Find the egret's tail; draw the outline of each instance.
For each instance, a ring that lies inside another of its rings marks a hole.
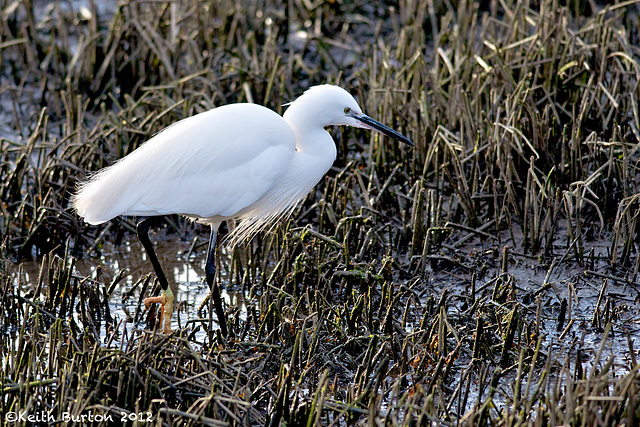
[[[76,193],[71,199],[74,210],[88,223],[94,225],[103,223],[125,212],[128,205],[127,197],[122,196],[126,194],[127,183],[125,175],[117,173],[117,169],[118,163],[115,164],[96,173],[80,184]]]

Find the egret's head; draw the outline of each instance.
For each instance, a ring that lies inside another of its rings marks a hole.
[[[339,86],[328,85],[313,86],[291,104],[290,109],[306,112],[307,120],[319,121],[323,126],[338,125],[343,125],[357,127],[377,131],[409,145],[414,145],[407,137],[373,119],[365,114],[351,94]],[[285,114],[286,119],[289,110]]]

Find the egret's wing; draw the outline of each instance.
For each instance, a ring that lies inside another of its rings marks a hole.
[[[206,218],[216,216],[231,216],[255,202],[269,190],[288,166],[295,149],[295,137],[291,129],[281,116],[266,108],[251,104],[235,104],[214,109],[181,121],[161,132],[132,153],[112,166],[98,173],[82,186],[74,201],[74,206],[88,223],[101,223],[121,214],[136,215],[159,215],[176,213]]]

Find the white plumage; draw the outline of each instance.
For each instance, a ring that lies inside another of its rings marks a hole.
[[[231,237],[232,245],[251,236],[293,209],[313,188],[330,168],[336,157],[336,145],[324,127],[331,125],[346,125],[376,130],[411,145],[409,139],[365,115],[351,95],[338,86],[322,85],[311,88],[289,105],[283,116],[256,104],[235,104],[223,106],[182,120],[160,132],[133,152],[114,164],[92,175],[80,185],[72,203],[78,214],[91,224],[100,224],[120,215],[153,216],[180,214],[211,226],[212,236],[209,259],[215,249],[215,235],[221,222],[232,219],[240,220]],[[153,263],[160,280],[160,267]],[[214,279],[208,276],[207,283]]]

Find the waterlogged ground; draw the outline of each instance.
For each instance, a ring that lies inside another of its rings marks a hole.
[[[640,414],[637,400],[640,327],[636,212],[638,203],[637,32],[638,6],[628,1],[610,8],[579,1],[573,11],[546,0],[538,11],[528,2],[430,2],[400,3],[289,1],[286,14],[278,3],[168,2],[35,1],[31,26],[22,1],[2,5],[0,139],[6,155],[0,165],[4,239],[1,243],[0,314],[2,365],[0,410],[34,415],[58,411],[55,420],[65,422],[64,416],[134,416],[151,414],[152,420],[197,425],[250,419],[256,424],[351,424],[423,425],[433,420],[458,425],[528,423],[575,425],[634,425]],[[335,82],[350,89],[372,115],[414,137],[417,147],[399,149],[360,131],[333,131],[340,152],[334,168],[271,243],[263,235],[246,250],[220,252],[218,273],[234,336],[224,339],[209,330],[208,291],[202,280],[208,233],[178,221],[152,234],[162,266],[178,290],[172,337],[160,334],[142,300],[156,293],[153,271],[135,236],[133,219],[118,219],[97,229],[83,225],[69,208],[69,197],[84,171],[106,166],[174,120],[223,103],[252,100],[276,109],[302,92],[309,83]],[[523,242],[536,237],[548,248],[529,250]],[[484,222],[483,232],[465,226]]]
[[[141,296],[146,278],[154,279],[155,275],[140,243],[135,238],[121,242],[119,246],[107,241],[101,249],[101,256],[89,257],[74,260],[75,270],[78,277],[94,279],[96,286],[105,290],[112,289],[109,299],[110,314],[113,322],[108,326],[103,322],[100,329],[100,335],[104,342],[119,346],[121,338],[126,337],[126,331],[130,331],[134,328],[145,328],[150,315],[140,301],[148,295]],[[204,282],[204,262],[202,257],[193,255],[193,243],[178,239],[173,240],[163,237],[157,242],[156,251],[168,279],[177,289],[177,298],[172,321],[172,328],[194,330],[200,322],[208,321],[207,307],[202,306],[208,302],[209,289]],[[21,275],[15,278],[27,284],[35,284],[40,273],[41,265],[38,261],[21,262]],[[246,303],[244,293],[230,289],[222,289],[222,297],[226,305],[236,307],[246,314]],[[194,335],[195,341],[204,342],[204,334],[198,330]],[[220,257],[223,264],[228,260],[224,251]],[[206,249],[206,240],[201,240],[204,247],[199,252]],[[221,272],[222,280],[226,279],[224,270]],[[26,294],[34,289],[23,289]],[[160,294],[156,285],[155,294]],[[201,316],[203,308],[205,317]],[[151,289],[146,290],[150,295]],[[151,281],[149,287],[154,286]],[[216,323],[213,328],[218,329]]]
[[[640,337],[640,310],[638,306],[638,283],[608,273],[606,260],[610,245],[606,240],[592,242],[584,250],[591,255],[581,263],[564,259],[569,251],[561,245],[556,246],[557,256],[545,262],[521,252],[511,240],[510,233],[504,232],[500,246],[477,238],[471,239],[453,253],[425,261],[421,276],[406,284],[421,299],[414,312],[401,321],[408,335],[418,327],[420,304],[426,304],[429,297],[439,298],[443,293],[451,294],[452,308],[448,314],[453,319],[466,315],[473,297],[480,300],[493,296],[497,281],[510,283],[522,310],[522,316],[537,325],[543,351],[574,359],[578,351],[587,370],[593,361],[611,363],[620,375],[627,374],[630,363],[639,353],[631,354],[631,346],[638,349]],[[97,288],[112,289],[109,300],[111,325],[101,324],[100,335],[104,343],[120,348],[130,336],[132,330],[147,328],[150,315],[140,302],[151,291],[144,287],[145,278],[155,276],[139,242],[134,237],[117,245],[106,240],[100,249],[101,257],[87,257],[74,261],[77,276],[94,279]],[[195,242],[159,231],[155,235],[157,254],[169,279],[178,289],[172,326],[173,330],[182,330],[196,343],[206,343],[206,335],[198,325],[209,320],[207,305],[209,291],[203,279],[206,250],[206,236],[198,236]],[[245,321],[248,307],[256,307],[258,303],[229,279],[228,268],[231,257],[224,247],[219,254],[219,272],[223,299],[227,307],[238,311]],[[20,263],[20,274],[14,279],[24,284],[36,284],[41,267],[38,261]],[[463,346],[458,365],[465,366],[472,358],[473,342]],[[504,250],[508,246],[508,266],[504,268]],[[23,297],[34,289],[22,288]],[[605,332],[606,321],[612,321],[611,328]],[[467,410],[475,403],[470,400]]]

